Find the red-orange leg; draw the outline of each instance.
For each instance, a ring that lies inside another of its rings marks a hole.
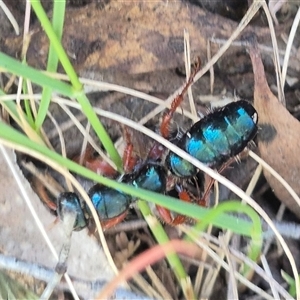
[[[124,220],[128,212],[126,210],[125,212],[118,216],[114,218],[106,220],[100,220],[101,222],[102,227],[105,231],[106,230],[114,226],[115,226],[120,223]]]
[[[168,224],[170,225],[174,225],[175,226],[184,223],[185,219],[186,221],[186,216],[182,215],[176,215],[176,217],[174,218],[169,210],[163,207],[156,205],[156,208],[162,220],[163,221]],[[191,202],[191,200],[190,196],[187,191],[181,190],[180,190],[178,194],[179,195],[179,199],[186,202]]]
[[[36,192],[37,194],[44,204],[46,204],[51,210],[56,211],[57,209],[57,204],[51,200],[44,185],[36,178],[33,179],[33,184]]]
[[[82,160],[82,165],[100,175],[108,177],[116,177],[117,172],[111,165],[100,157],[94,157],[94,151],[92,147],[88,145],[84,154],[84,157],[82,158],[78,156],[72,159],[78,163]],[[136,158],[132,156],[133,150],[133,145],[131,142],[130,134],[126,128],[124,128],[124,133],[126,145],[123,155],[123,166],[126,173],[132,171],[136,163]]]
[[[197,203],[202,206],[206,206],[207,200],[208,197],[212,187],[214,185],[215,181],[212,177],[205,191],[203,196]],[[223,164],[219,170],[217,172],[220,174],[232,163],[235,161],[235,158],[231,158],[230,160]]]
[[[172,101],[171,107],[168,112],[164,115],[160,128],[161,135],[165,138],[167,139],[169,136],[169,125],[172,118],[177,108],[179,107],[183,100],[183,97],[186,92],[193,82],[195,76],[200,69],[201,63],[200,58],[198,58],[195,69],[189,78],[180,94]]]
[[[90,146],[88,145],[85,152],[84,151],[83,158],[82,158],[78,156],[72,159],[79,164],[81,160],[82,161],[82,165],[89,169],[90,170],[100,175],[103,175],[109,177],[115,177],[117,173],[117,171],[106,161],[105,161],[100,157],[94,157],[93,152],[94,154],[94,149]]]
[[[137,157],[135,156],[133,156],[133,145],[131,141],[131,138],[130,133],[129,133],[127,128],[125,126],[124,129],[124,133],[126,144],[123,155],[123,166],[125,173],[130,173],[134,168],[137,162]]]
[[[117,172],[116,171],[108,162],[98,158],[97,159],[91,160],[86,160],[85,163],[85,167],[94,172],[100,175],[103,175],[107,177],[113,177],[115,176]]]

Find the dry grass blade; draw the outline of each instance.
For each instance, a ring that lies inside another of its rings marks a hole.
[[[297,29],[299,25],[300,17],[300,6],[299,8],[293,22],[292,28],[291,28],[287,44],[283,63],[282,68],[282,83],[281,81],[282,87],[284,87],[285,83],[288,66],[289,58],[290,56],[293,43],[296,33]]]
[[[15,18],[11,12],[5,4],[4,1],[0,1],[0,7],[4,12],[11,23],[14,29],[16,34],[19,35],[20,31],[19,25],[18,24]]]

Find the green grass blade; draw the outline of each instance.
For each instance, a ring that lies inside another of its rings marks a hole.
[[[20,126],[21,126],[21,123],[15,102],[10,100],[11,101],[1,101],[0,99],[0,102],[1,106],[5,109],[16,123]],[[0,90],[0,96],[2,96],[6,95],[4,91],[2,90]],[[29,121],[26,116],[23,117],[27,120],[25,121]]]
[[[250,248],[248,252],[248,256],[252,261],[257,261],[261,253],[263,242],[263,236],[262,227],[261,223],[260,218],[253,208],[249,206],[244,204],[239,201],[227,201],[220,204],[209,212],[204,219],[195,226],[196,231],[202,231],[210,224],[214,224],[214,219],[218,218],[225,213],[228,212],[239,214],[243,213],[247,215],[251,219],[252,223],[251,237],[252,241],[250,245]],[[245,264],[241,272],[244,276],[248,276],[246,274],[252,270]],[[241,218],[235,217],[239,220]]]
[[[74,90],[78,91],[82,91],[82,86],[76,73],[69,59],[67,54],[64,49],[49,20],[46,13],[39,0],[31,0],[30,3],[48,37],[50,41],[51,45],[55,51],[61,63],[73,86]]]
[[[282,270],[281,273],[282,276],[284,280],[288,285],[289,287],[289,291],[288,289],[289,294],[293,297],[296,297],[296,285],[295,278],[290,276],[289,274]],[[300,278],[297,279],[300,281]]]
[[[24,101],[25,113],[29,124],[33,129],[34,127],[34,118],[32,112],[30,103],[29,99],[25,99]],[[27,80],[23,80],[22,89],[24,94],[28,94],[27,84]]]
[[[65,96],[72,98],[76,96],[76,94],[72,86],[59,80],[52,78],[48,76],[42,72],[23,64],[20,62],[1,52],[0,53],[0,69],[3,69],[8,72],[24,78],[28,79],[37,84],[43,87],[49,87],[59,93]]]
[[[106,131],[104,127],[101,123],[93,109],[88,99],[83,91],[77,92],[69,85],[65,83],[58,80],[54,79],[35,69],[31,67],[24,65],[20,62],[10,57],[5,54],[0,52],[0,67],[18,76],[21,76],[32,81],[33,82],[44,87],[48,87],[53,90],[65,96],[72,98],[76,98],[80,104],[84,113],[87,117],[96,133],[99,139],[110,156],[115,163],[119,171],[122,171],[122,160],[114,145]]]
[[[62,36],[63,32],[64,23],[66,6],[66,2],[65,0],[61,0],[59,1],[55,1],[53,2],[53,6],[52,23],[53,29],[59,41],[61,41]],[[47,70],[51,72],[53,72],[57,70],[57,68],[59,60],[58,56],[52,44],[50,44],[48,59]]]
[[[166,257],[168,262],[175,274],[179,282],[180,283],[187,278],[187,275],[183,266],[177,254],[170,254]],[[164,244],[168,242],[169,242],[169,238],[164,229],[161,223],[156,220],[155,224],[152,223],[154,222],[147,222],[152,232],[152,233],[159,244]],[[150,219],[149,218],[153,217],[148,205],[145,201],[140,200],[139,202],[138,200],[138,206],[144,217],[146,221]]]
[[[83,111],[90,122],[98,137],[107,152],[116,165],[119,171],[122,171],[122,160],[119,154],[115,148],[110,138],[105,129],[99,120],[82,89],[82,85],[66,53],[49,20],[46,13],[43,8],[40,1],[36,0],[32,0],[30,1],[35,12],[50,41],[51,45],[55,51],[60,61],[72,84],[73,88],[76,92],[80,92],[76,96],[77,101],[79,102],[81,106]]]
[[[44,145],[44,143],[40,136],[32,129],[29,118],[19,109],[14,101],[1,101],[0,99],[0,103],[3,108],[7,111],[10,116],[16,123],[21,128],[26,127],[27,131],[27,133],[31,135],[32,140],[41,145]],[[4,91],[0,90],[0,98],[5,95]],[[21,114],[23,115],[21,117],[20,113]]]
[[[60,42],[62,37],[65,14],[66,2],[65,0],[59,1],[53,1],[53,12],[52,21],[53,29]],[[42,125],[46,117],[49,107],[51,99],[52,92],[51,88],[44,87],[38,112],[35,123],[36,130],[38,131]],[[57,54],[51,42],[50,44],[47,65],[47,71],[52,72],[56,72],[58,65],[59,59]]]

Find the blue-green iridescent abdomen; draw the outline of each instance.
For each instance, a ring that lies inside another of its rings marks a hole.
[[[133,197],[118,190],[98,184],[94,185],[88,193],[101,221],[114,218],[125,212],[129,207],[131,203],[136,199]],[[160,165],[151,163],[147,163],[139,168],[136,172],[127,175],[126,180],[121,180],[124,182],[137,188],[142,188],[151,191],[160,193],[165,191],[166,187],[166,172],[164,167]]]
[[[97,184],[92,187],[88,193],[91,200],[96,210],[100,220],[105,220],[114,218],[120,215],[126,211],[130,207],[132,197],[129,195],[115,189],[105,186]]]
[[[211,113],[193,125],[183,136],[178,143],[178,147],[182,149],[198,160],[210,167],[215,167],[219,166],[230,158],[241,152],[247,145],[249,141],[253,139],[257,132],[257,113],[253,106],[246,101],[242,101],[233,102],[218,110]],[[172,152],[169,152],[166,158],[166,164],[173,174],[179,177],[191,177],[197,174],[197,169],[191,164]]]
[[[130,181],[132,185],[138,188],[142,188],[151,191],[159,193],[161,193],[165,192],[166,188],[166,182],[167,174],[165,168],[159,164],[147,163],[136,172]]]

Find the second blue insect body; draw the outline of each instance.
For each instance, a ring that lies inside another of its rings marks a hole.
[[[114,225],[113,220],[118,220],[129,208],[134,199],[133,197],[120,191],[100,184],[96,184],[89,190],[88,194],[94,206],[100,220],[104,223],[104,227],[107,228],[111,227],[110,223]],[[120,181],[137,188],[141,188],[160,193],[164,193],[166,190],[166,184],[167,176],[166,169],[161,165],[150,162],[144,165],[143,165],[134,173],[125,175]],[[63,212],[72,209],[76,210],[77,216],[74,226],[74,230],[80,230],[85,227],[86,227],[87,223],[86,217],[90,217],[90,210],[83,205],[82,206],[77,194],[70,192],[66,192],[60,194],[57,200],[58,202],[57,209],[59,217],[63,220],[64,218]]]
[[[116,217],[128,209],[133,200],[131,196],[122,192],[102,185],[97,184],[91,188],[88,194],[92,201],[92,202],[96,209],[100,219],[111,219]],[[138,171],[128,175],[124,177],[121,181],[137,188],[141,188],[149,190],[155,192],[161,193],[165,192],[166,188],[166,180],[167,176],[166,171],[164,167],[157,164],[149,163],[142,166]]]

